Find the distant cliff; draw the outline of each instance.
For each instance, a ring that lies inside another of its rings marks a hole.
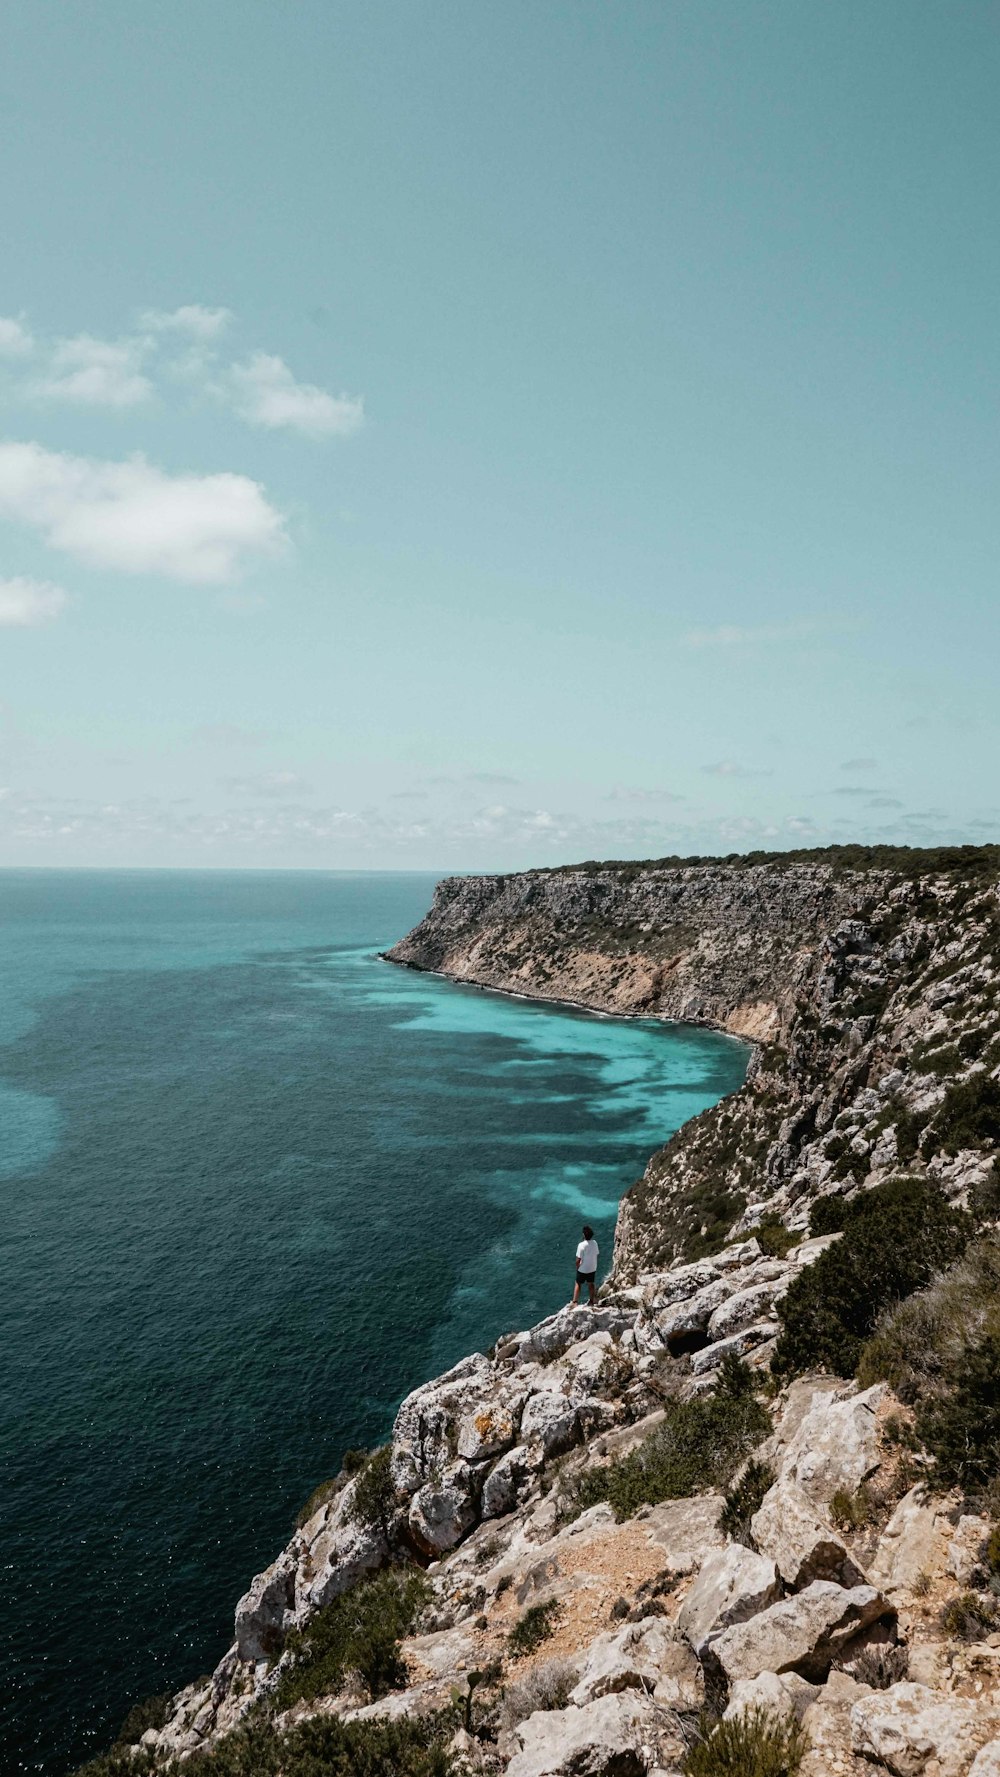
[[[604,866],[444,880],[425,919],[387,954],[393,961],[471,983],[610,1012],[708,1023],[759,1043],[744,1089],[685,1126],[653,1159],[619,1210],[615,1274],[623,1283],[643,1270],[708,1251],[729,1230],[743,1232],[767,1215],[804,1229],[816,1194],[849,1190],[901,1168],[930,1175],[955,1197],[993,1163],[974,1133],[953,1125],[948,1087],[974,1094],[986,1037],[979,1038],[994,1002],[998,947],[997,847],[928,852],[854,848],[764,860]]]

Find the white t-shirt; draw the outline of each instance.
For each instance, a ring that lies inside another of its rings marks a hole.
[[[592,1238],[580,1242],[577,1248],[578,1269],[583,1273],[590,1273],[596,1271],[599,1254],[598,1242]]]

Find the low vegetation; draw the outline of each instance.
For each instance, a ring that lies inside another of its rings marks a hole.
[[[391,1445],[386,1444],[369,1455],[349,1451],[348,1456],[361,1457],[353,1487],[351,1510],[356,1520],[387,1536],[396,1502],[391,1475]]]
[[[562,1613],[562,1607],[557,1599],[551,1599],[528,1607],[508,1634],[507,1643],[510,1654],[517,1659],[533,1653],[554,1634],[556,1624]]]
[[[705,1724],[695,1745],[689,1750],[682,1767],[685,1777],[796,1777],[809,1749],[808,1736],[793,1716],[783,1718],[766,1709],[754,1707],[728,1720],[722,1720],[713,1726]]]
[[[537,1711],[562,1709],[568,1705],[570,1693],[577,1681],[579,1671],[570,1660],[555,1658],[534,1667],[521,1678],[505,1688],[499,1714],[500,1726],[509,1731]]]
[[[298,1701],[336,1693],[354,1676],[372,1700],[407,1684],[407,1671],[400,1653],[400,1640],[411,1631],[431,1595],[427,1580],[415,1569],[391,1569],[366,1579],[319,1610],[302,1629],[290,1632],[284,1648],[292,1660],[282,1671],[274,1696],[275,1709],[282,1712]]]
[[[727,1486],[740,1465],[772,1430],[770,1417],[756,1397],[757,1380],[744,1362],[728,1356],[721,1367],[715,1394],[684,1402],[669,1402],[664,1421],[632,1452],[601,1467],[590,1468],[576,1483],[576,1509],[583,1509],[602,1501],[610,1502],[619,1521],[632,1516],[642,1506]]]
[[[847,1377],[855,1374],[866,1341],[872,1336],[879,1315],[891,1305],[908,1297],[961,1255],[973,1232],[972,1218],[950,1207],[937,1187],[919,1178],[897,1178],[864,1192],[843,1205],[843,1235],[793,1281],[778,1308],[783,1327],[772,1364],[772,1373],[784,1378],[810,1370],[824,1370]]]
[[[776,1479],[775,1473],[769,1464],[750,1458],[739,1478],[726,1493],[724,1507],[719,1521],[721,1530],[735,1541],[750,1546],[750,1521],[760,1508],[766,1494]]]
[[[146,1777],[155,1770],[163,1777],[285,1777],[454,1777],[460,1770],[448,1746],[455,1724],[449,1711],[433,1716],[373,1722],[343,1722],[335,1718],[313,1718],[282,1734],[269,1723],[255,1723],[236,1731],[205,1752],[195,1753],[185,1760],[157,1766],[143,1755],[118,1750],[88,1763],[77,1777]]]

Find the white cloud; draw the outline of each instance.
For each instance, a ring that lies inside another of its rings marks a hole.
[[[58,342],[52,356],[50,373],[38,386],[37,392],[47,398],[67,400],[81,404],[122,408],[134,406],[146,399],[152,392],[152,384],[140,369],[145,348],[140,340],[104,341],[85,334]]]
[[[768,776],[772,775],[772,771],[749,768],[731,760],[725,760],[717,763],[703,766],[702,771],[709,775],[722,778],[737,778],[741,779]]]
[[[54,584],[23,577],[0,579],[0,627],[35,627],[51,621],[61,612],[67,601],[65,592]]]
[[[233,366],[229,374],[235,411],[249,423],[271,428],[289,428],[317,438],[335,435],[348,436],[363,424],[363,399],[342,394],[335,397],[317,386],[297,382],[280,356],[257,352],[246,363]]]
[[[29,355],[33,348],[33,338],[18,319],[0,316],[0,356],[9,357],[21,357]]]
[[[308,787],[303,779],[296,772],[285,770],[273,770],[249,776],[232,776],[222,780],[226,787],[241,794],[261,795],[269,797],[284,796]]]
[[[153,332],[171,332],[184,334],[202,341],[216,338],[227,326],[232,317],[232,311],[224,307],[211,308],[200,304],[188,304],[171,311],[147,310],[140,317],[140,325]]]
[[[675,803],[684,799],[681,795],[664,788],[645,788],[617,785],[607,794],[606,801],[636,804]]]
[[[225,582],[237,573],[246,554],[276,548],[284,539],[282,516],[269,504],[259,483],[236,473],[168,474],[138,455],[121,462],[90,459],[49,451],[37,443],[0,443],[0,512],[37,530],[49,544],[94,566],[157,575],[188,582]]]

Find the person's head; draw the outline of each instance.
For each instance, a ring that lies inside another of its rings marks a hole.
[[[583,1235],[586,1240],[591,1240],[593,1237],[593,1229],[587,1225],[583,1225]]]

